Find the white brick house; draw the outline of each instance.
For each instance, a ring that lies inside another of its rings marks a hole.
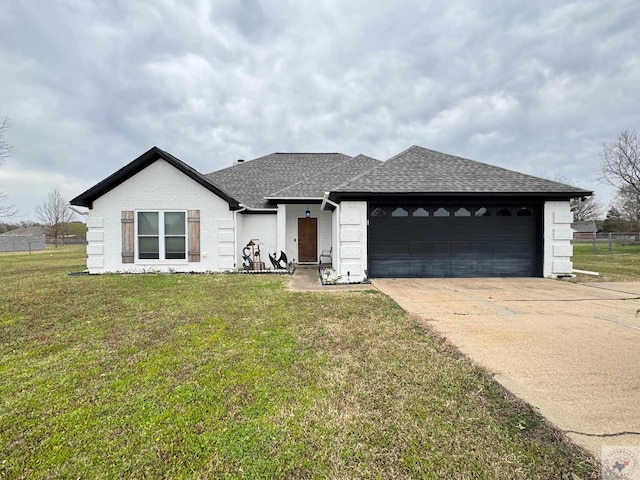
[[[167,272],[216,272],[240,270],[246,264],[247,244],[254,239],[260,242],[261,262],[271,268],[268,255],[283,252],[292,263],[318,263],[321,251],[331,251],[331,264],[343,281],[359,282],[369,277],[432,277],[537,276],[552,277],[571,273],[572,265],[570,198],[591,195],[590,191],[414,146],[384,162],[362,155],[352,157],[335,153],[272,154],[204,175],[156,146],[70,202],[75,205],[89,207],[87,263],[89,273],[162,271]]]

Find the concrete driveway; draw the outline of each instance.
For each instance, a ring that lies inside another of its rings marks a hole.
[[[391,297],[408,312],[418,315],[427,325],[445,336],[466,355],[495,374],[495,378],[508,389],[535,407],[577,443],[588,449],[599,459],[602,445],[640,446],[640,283],[604,283],[574,284],[558,280],[528,278],[524,279],[382,279],[373,281],[374,286]]]

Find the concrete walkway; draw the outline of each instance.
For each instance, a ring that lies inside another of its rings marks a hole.
[[[434,330],[442,334],[466,355],[495,374],[495,378],[508,389],[535,407],[576,442],[589,450],[599,459],[602,446],[640,446],[640,283],[605,283],[577,284],[556,280],[528,278],[524,279],[394,279],[374,280],[373,285]]]
[[[374,288],[371,284],[328,285],[322,285],[317,265],[297,265],[293,275],[289,281],[288,289],[292,291],[313,291],[327,293],[334,293],[350,291],[359,291],[370,290]]]

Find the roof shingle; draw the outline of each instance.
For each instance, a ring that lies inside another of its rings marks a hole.
[[[334,191],[340,193],[380,193],[384,194],[401,193],[443,193],[447,194],[458,193],[507,194],[553,193],[564,196],[573,195],[590,195],[592,192],[557,182],[517,172],[503,168],[427,149],[419,146],[413,146],[408,149],[355,178],[338,186]]]
[[[204,175],[209,181],[219,186],[243,204],[251,208],[273,208],[276,207],[264,198],[299,183],[307,181],[311,187],[315,182],[308,180],[317,175],[334,169],[351,160],[349,156],[339,153],[274,153],[252,160],[243,162],[221,170]],[[313,187],[308,190],[314,195],[319,191],[321,197],[325,190]]]
[[[351,179],[377,166],[382,163],[381,161],[361,154],[355,157],[351,158],[332,168],[320,172],[270,194],[270,198],[314,198],[322,197],[325,192],[330,191],[340,184],[344,183],[346,179]]]

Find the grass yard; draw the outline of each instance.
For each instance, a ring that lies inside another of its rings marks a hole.
[[[583,275],[577,275],[577,281],[640,281],[640,245],[622,246],[614,242],[612,245],[611,253],[609,253],[609,246],[607,242],[598,243],[596,253],[593,252],[593,247],[591,242],[573,242],[573,259],[574,268],[583,270],[594,271],[601,273],[598,277]]]
[[[393,301],[375,291],[334,294],[289,292],[283,288],[287,277],[244,275],[143,275],[67,276],[68,272],[84,269],[84,252],[76,247],[34,255],[1,255],[0,265],[0,478],[249,478],[502,478],[507,479],[600,478],[595,461],[552,429],[532,409],[509,396],[490,377],[470,364],[439,338],[417,326]]]

